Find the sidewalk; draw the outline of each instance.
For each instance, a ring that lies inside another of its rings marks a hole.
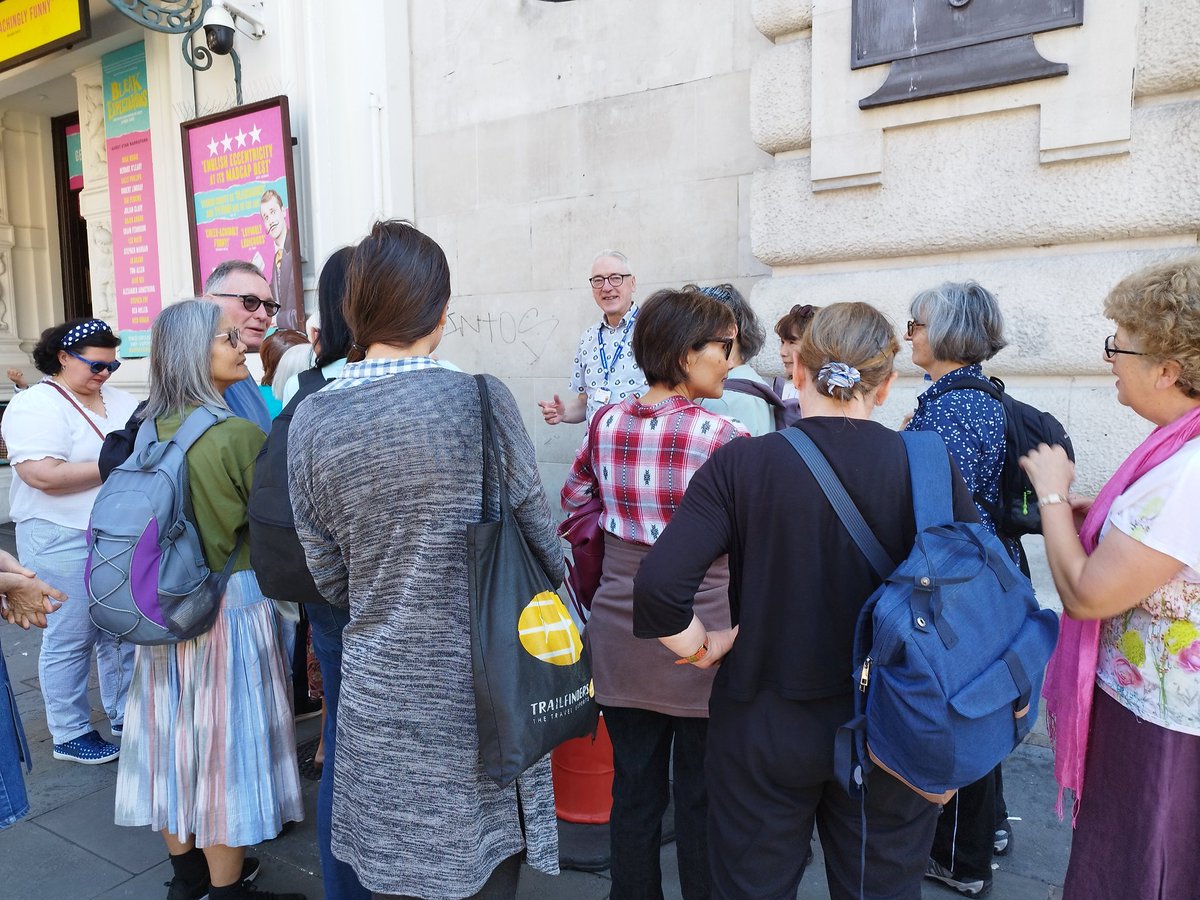
[[[36,768],[27,778],[31,807],[30,817],[0,833],[0,897],[15,900],[117,900],[161,900],[172,873],[161,838],[147,829],[116,827],[112,821],[117,764],[86,766],[54,760],[37,679],[37,659],[42,633],[34,629],[28,632],[0,623],[0,637]],[[1070,844],[1069,826],[1058,822],[1053,810],[1055,790],[1042,722],[1039,730],[1005,762],[1004,784],[1010,813],[1014,818],[1014,853],[998,860],[992,897],[998,900],[1045,900],[1060,897]],[[286,835],[249,851],[264,863],[258,883],[264,890],[302,892],[311,900],[323,898],[315,842],[315,806],[317,782],[303,778],[306,819]],[[555,878],[525,870],[520,891],[521,900],[600,900],[609,894],[606,874],[567,871]],[[562,825],[564,852],[594,857],[606,852],[607,826]],[[815,858],[797,895],[802,900],[828,897],[819,843]],[[680,898],[673,843],[662,847],[665,900]],[[319,718],[297,724],[303,773],[304,748],[317,737]],[[959,894],[927,881],[923,891],[924,900],[953,900]],[[108,736],[93,676],[92,703],[97,730]],[[11,525],[0,527],[0,546],[12,550]]]

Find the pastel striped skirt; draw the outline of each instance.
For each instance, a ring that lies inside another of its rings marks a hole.
[[[115,824],[165,830],[181,838],[194,834],[197,846],[248,846],[277,836],[284,822],[303,819],[290,686],[273,604],[262,596],[252,570],[232,575],[214,628],[191,641],[169,646],[138,647],[132,683],[128,695],[116,791]]]

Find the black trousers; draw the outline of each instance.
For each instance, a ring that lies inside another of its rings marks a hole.
[[[944,806],[937,825],[930,855],[936,861],[953,872],[956,877],[962,880],[982,879],[986,881],[992,878],[991,867],[998,813],[997,802],[997,768],[978,781],[963,788]]]
[[[465,900],[516,900],[522,861],[524,852],[509,857],[498,865],[480,891]],[[420,900],[420,898],[376,893],[372,895],[373,900]]]
[[[823,846],[830,896],[836,900],[864,897],[876,900],[918,900],[939,809],[881,770],[872,772],[861,797],[853,797],[834,780],[834,740],[837,729],[854,715],[851,696],[796,702],[765,691],[746,704],[723,697],[717,690],[711,699],[706,768],[709,797],[709,842],[714,898],[755,900],[794,899],[815,824]]]

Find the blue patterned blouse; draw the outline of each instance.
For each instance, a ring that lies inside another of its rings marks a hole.
[[[917,408],[906,430],[915,431],[935,431],[943,438],[973,497],[982,523],[989,532],[997,532],[991,515],[980,500],[993,505],[999,502],[1000,481],[1006,450],[1004,410],[1000,402],[980,390],[950,390],[960,378],[984,378],[980,364],[973,364],[954,370],[941,377],[919,396]],[[1019,543],[1002,536],[1001,540],[1015,562],[1020,560]]]

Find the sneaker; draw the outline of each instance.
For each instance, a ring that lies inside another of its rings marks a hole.
[[[113,737],[119,738],[123,736],[123,725],[111,725],[110,730]]]
[[[167,900],[205,900],[209,897],[210,883],[206,877],[201,883],[189,883],[176,876],[172,881],[164,883],[169,888]],[[251,882],[258,876],[261,867],[258,859],[253,857],[246,857],[243,862],[242,875],[242,883],[247,884]]]
[[[952,871],[930,858],[928,862],[924,878],[939,881],[956,891],[967,896],[978,897],[985,896],[991,892],[992,886],[992,880],[990,876],[985,879],[979,879],[965,880],[957,878]]]
[[[120,753],[119,747],[101,738],[95,729],[81,736],[65,743],[53,745],[53,755],[55,759],[70,761],[88,765],[107,763],[118,758]]]
[[[301,697],[296,699],[294,707],[294,716],[296,723],[317,717],[321,714],[323,707],[322,701],[313,699],[306,697]]]
[[[257,886],[247,881],[243,881],[238,891],[231,896],[237,900],[307,900],[306,895],[298,893],[278,893],[260,890]]]
[[[994,855],[999,856],[1003,856],[1009,853],[1012,846],[1013,834],[1011,826],[1007,821],[997,826],[994,835]]]

